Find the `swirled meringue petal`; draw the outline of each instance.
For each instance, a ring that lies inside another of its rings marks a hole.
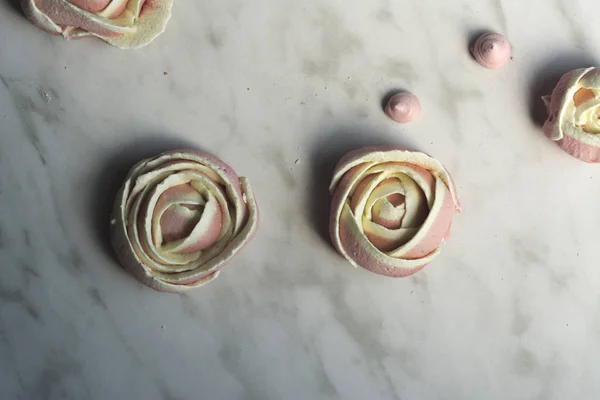
[[[369,241],[379,250],[383,252],[388,252],[403,245],[412,239],[418,231],[418,228],[403,228],[391,229],[364,218],[362,222],[362,228]]]
[[[53,0],[20,0],[25,14],[35,25],[52,34],[60,34],[66,39],[79,38],[89,36],[95,36],[113,45],[123,49],[138,48],[148,44],[163,32],[170,17],[173,0]]]
[[[401,228],[404,217],[406,214],[406,209],[405,205],[395,206],[386,198],[378,201],[374,204],[371,221],[387,229],[396,229]],[[363,221],[370,220],[367,218],[363,218]]]
[[[231,168],[213,156],[191,150],[169,152],[139,163],[133,167],[119,193],[115,204],[111,234],[113,245],[122,264],[140,281],[157,290],[177,292],[200,286],[216,278],[220,269],[251,239],[258,226],[258,213],[255,200],[246,178],[238,178]]]
[[[542,129],[545,135],[558,144],[564,151],[577,158],[587,162],[600,162],[600,69],[591,67],[571,71],[562,76],[551,95],[543,97],[548,113],[548,117]]]
[[[222,213],[220,207],[212,196],[207,203],[199,220],[187,238],[182,239],[169,243],[164,246],[165,251],[171,252],[188,253],[192,253],[200,251],[210,247],[216,242],[220,234],[222,226]]]
[[[403,186],[398,180],[390,179],[386,179],[380,183],[371,193],[367,202],[367,213],[364,219],[371,220],[377,224],[389,229],[396,229],[400,227],[407,213],[405,191]],[[396,197],[397,206],[392,203]]]
[[[185,184],[172,187],[165,191],[159,198],[154,211],[153,219],[159,222],[159,226],[153,226],[153,241],[155,246],[161,245],[164,241],[168,242],[176,240],[188,235],[192,228],[191,224],[200,217],[200,213],[197,208],[203,207],[206,202],[200,193],[193,188],[190,184]]]
[[[405,213],[403,219],[403,226],[407,228],[420,227],[429,212],[428,203],[427,199],[422,189],[418,186],[416,182],[405,175],[400,175],[396,178],[403,183],[402,184],[404,191],[405,200],[404,205]]]
[[[404,277],[415,273],[432,261],[435,256],[439,253],[439,248],[425,257],[418,259],[405,259],[390,257],[384,252],[379,251],[365,236],[353,217],[347,205],[344,205],[339,219],[340,225],[339,224],[338,241],[336,247],[341,254],[355,267],[362,267],[370,271],[383,275],[394,277]]]
[[[456,205],[448,188],[442,180],[438,179],[436,182],[436,200],[425,221],[415,236],[407,243],[391,252],[391,256],[411,259],[423,257],[438,248],[442,241],[447,235],[456,209]]]
[[[389,162],[394,162],[399,159],[403,161],[394,164],[399,165],[411,165],[417,175],[414,176],[415,180],[421,179],[429,181],[431,179],[426,172],[427,170],[434,171],[444,182],[449,187],[455,203],[460,209],[460,202],[459,202],[454,183],[450,175],[440,162],[423,153],[411,151],[393,146],[376,146],[372,147],[365,147],[348,153],[339,161],[335,169],[334,174],[330,188],[331,193],[347,171],[357,166],[361,165],[361,169],[365,170],[372,166]],[[377,166],[372,171],[378,171],[387,166]],[[365,166],[368,162],[369,166]]]
[[[331,209],[330,231],[335,248],[355,266],[360,266],[377,273],[389,276],[405,276],[416,272],[432,260],[439,252],[439,246],[447,236],[454,213],[460,208],[453,180],[441,164],[425,154],[392,147],[372,147],[357,150],[344,156],[337,165],[330,189],[333,195]]]

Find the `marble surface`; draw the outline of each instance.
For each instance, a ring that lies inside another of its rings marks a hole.
[[[597,240],[600,235],[600,166],[579,163],[541,135],[538,120],[544,117],[540,98],[567,69],[591,65],[600,57],[600,28],[590,10],[593,0],[470,0],[454,1],[264,0],[178,1],[168,31],[147,49],[123,52],[94,39],[66,42],[35,29],[22,16],[12,0],[0,0],[0,390],[2,399],[590,399],[600,392],[600,264]],[[183,144],[216,153],[250,179],[261,207],[262,226],[255,239],[213,284],[185,295],[161,294],[140,285],[117,265],[108,244],[108,211],[124,173],[136,160]],[[454,224],[451,238],[433,264],[409,279],[388,279],[351,267],[334,252],[323,230],[328,208],[327,185],[334,162],[345,151],[365,144],[400,143],[428,152],[443,162],[455,177],[464,209]],[[512,43],[515,59],[498,71],[483,70],[469,56],[466,45],[475,33],[488,29],[503,32]],[[384,117],[380,102],[385,93],[400,87],[418,94],[424,109],[418,122],[399,126]]]

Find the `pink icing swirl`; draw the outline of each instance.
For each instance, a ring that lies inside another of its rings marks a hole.
[[[247,180],[237,176],[230,167],[212,155],[191,150],[175,150],[138,163],[129,173],[117,197],[111,223],[111,235],[114,248],[121,263],[141,282],[159,291],[179,292],[198,287],[211,281],[217,277],[221,268],[251,240],[258,226],[258,212],[255,200]]]
[[[453,180],[441,164],[426,154],[393,147],[367,147],[349,153],[342,158],[336,167],[330,189],[333,197],[331,205],[330,234],[335,247],[351,264],[385,276],[404,277],[415,273],[424,267],[438,255],[441,243],[448,236],[453,216],[460,208]]]
[[[500,67],[506,63],[511,57],[511,47],[509,42],[502,35],[495,33],[485,33],[476,40],[471,51],[474,57],[479,64],[489,69],[495,69]]]
[[[420,115],[421,109],[421,105],[419,99],[413,94],[409,92],[402,92],[394,95],[389,99],[384,112],[393,120],[399,123],[409,123],[415,120]]]

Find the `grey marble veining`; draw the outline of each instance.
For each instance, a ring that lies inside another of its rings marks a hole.
[[[600,36],[593,1],[500,0],[426,1],[290,0],[178,2],[166,33],[146,49],[124,52],[94,40],[63,42],[32,27],[9,0],[0,0],[0,396],[4,399],[490,399],[593,399],[600,391],[600,272],[596,239],[600,234],[600,169],[573,160],[541,135],[538,121],[544,117],[539,97],[551,90],[553,80],[571,68],[594,64],[600,56]],[[194,146],[218,155],[250,179],[261,209],[261,229],[250,246],[209,286],[185,295],[160,294],[137,283],[116,264],[107,240],[108,211],[126,170],[139,159],[178,146]],[[326,235],[329,175],[340,154],[355,147],[380,143],[404,144],[426,151],[441,160],[455,176],[464,210],[453,226],[452,237],[433,264],[416,275],[402,280],[387,279],[351,267],[332,250]],[[476,65],[467,52],[469,39],[483,28],[503,32],[512,43],[515,59],[502,69],[491,72]],[[397,87],[417,93],[424,107],[420,120],[406,127],[393,124],[381,112],[381,98]]]

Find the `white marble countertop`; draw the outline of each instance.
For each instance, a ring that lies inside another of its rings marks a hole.
[[[121,51],[94,39],[66,42],[33,28],[14,7],[15,0],[0,0],[0,398],[13,399],[593,399],[600,393],[600,206],[600,166],[580,163],[543,137],[538,126],[542,94],[568,69],[591,65],[600,55],[600,31],[592,0],[547,0],[378,1],[340,0],[178,1],[168,31],[145,50]],[[261,227],[255,239],[214,283],[185,295],[162,294],[145,287],[126,274],[114,260],[107,240],[108,211],[126,170],[138,159],[186,144],[217,154],[250,179],[261,208]],[[324,233],[329,197],[326,189],[334,161],[345,151],[366,144],[404,143],[434,155],[454,174],[464,208],[441,255],[423,271],[407,279],[384,278],[351,266],[335,253]],[[470,37],[482,28],[503,32],[513,44],[514,61],[492,72],[475,65],[466,48]],[[407,88],[419,96],[424,107],[419,121],[402,127],[383,116],[380,103],[386,91]]]

